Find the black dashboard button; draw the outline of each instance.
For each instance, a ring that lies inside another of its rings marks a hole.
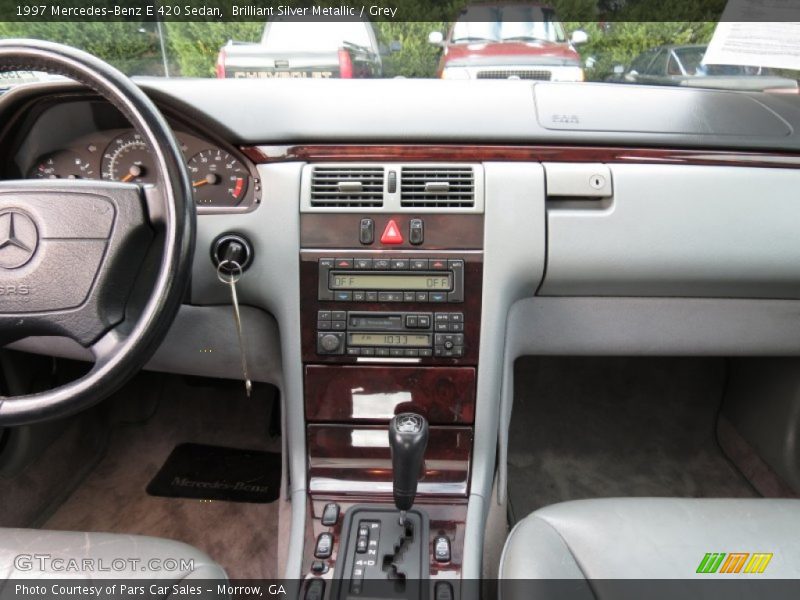
[[[410,266],[411,270],[428,270],[428,259],[412,259],[410,262]]]
[[[450,582],[444,581],[436,582],[434,590],[434,600],[454,600],[454,594],[452,586]]]
[[[421,245],[424,241],[424,224],[422,219],[411,219],[409,222],[409,242],[413,245]]]
[[[321,578],[315,578],[310,580],[305,590],[304,600],[324,600],[325,592],[325,580]]]
[[[440,536],[434,539],[434,557],[437,562],[449,562],[451,558],[450,541],[446,536]]]
[[[333,548],[333,534],[326,532],[319,534],[316,542],[314,554],[316,558],[328,558],[331,556]]]
[[[336,524],[338,520],[340,511],[340,506],[336,503],[329,503],[325,505],[321,519],[322,524],[326,526],[332,526]]]
[[[353,268],[353,258],[335,258],[335,264],[336,268],[346,268],[348,269]]]
[[[374,241],[374,223],[373,219],[365,218],[360,220],[359,239],[361,244],[366,245],[371,245]]]
[[[372,259],[366,258],[359,258],[354,260],[354,268],[358,270],[367,270],[372,269]]]
[[[391,259],[391,270],[409,270],[409,259]]]

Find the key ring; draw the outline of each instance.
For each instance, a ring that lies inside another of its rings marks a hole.
[[[228,285],[237,283],[242,276],[243,272],[241,265],[234,260],[229,260],[227,259],[220,262],[217,266],[217,277],[220,282]],[[226,274],[226,269],[222,268],[226,265],[231,265],[229,270]]]

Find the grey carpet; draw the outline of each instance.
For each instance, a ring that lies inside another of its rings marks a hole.
[[[280,452],[280,439],[270,440],[266,432],[273,397],[269,396],[249,400],[245,398],[242,385],[218,386],[188,385],[178,377],[164,377],[163,385],[140,386],[132,396],[141,405],[149,404],[154,394],[160,395],[155,414],[145,421],[119,425],[113,431],[107,454],[93,471],[43,526],[47,529],[114,532],[159,536],[183,541],[201,549],[222,565],[232,578],[273,578],[277,576],[278,528],[279,501],[268,505],[155,497],[146,494],[145,488],[177,444],[189,442]]]
[[[715,438],[717,416],[722,397],[725,376],[723,359],[635,358],[522,358],[515,366],[515,398],[510,429],[509,462],[509,495],[512,521],[518,520],[536,509],[555,502],[585,498],[625,496],[752,497],[758,494],[724,456]]]

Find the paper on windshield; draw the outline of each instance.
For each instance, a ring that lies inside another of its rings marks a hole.
[[[800,4],[795,0],[729,0],[703,59],[703,64],[741,65],[800,70]]]

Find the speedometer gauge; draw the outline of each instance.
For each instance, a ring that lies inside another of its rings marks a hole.
[[[240,203],[246,194],[250,176],[248,171],[240,161],[221,149],[208,149],[200,152],[191,158],[188,167],[194,191],[196,205],[234,206]]]
[[[155,183],[157,178],[152,163],[152,157],[145,142],[137,132],[130,132],[119,136],[111,142],[104,153],[102,163],[102,175],[104,179],[136,183]]]

